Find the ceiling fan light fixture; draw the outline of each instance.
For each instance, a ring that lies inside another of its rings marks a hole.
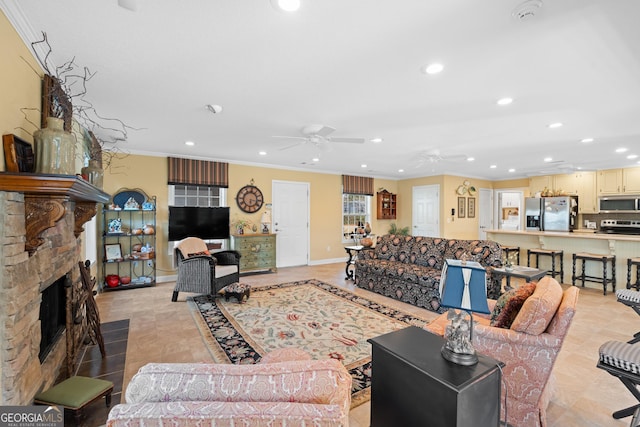
[[[262,156],[266,156],[267,154],[267,152],[265,151],[260,151],[258,154]]]
[[[185,141],[185,145],[190,146],[195,146],[195,142],[191,141]]]
[[[589,143],[594,141],[594,138],[584,138],[580,141],[583,143]]]
[[[623,153],[627,151],[628,151],[628,149],[624,147],[620,147],[615,150],[616,153]]]
[[[370,142],[376,143],[380,143],[383,142],[383,138],[377,137],[378,138],[374,138],[370,139]]]
[[[553,160],[553,158],[549,157],[547,157],[543,159],[543,161],[549,163],[547,162],[552,162]]]
[[[469,162],[471,162],[475,161],[475,158],[473,157],[467,157],[467,159],[465,159]]]
[[[497,100],[497,105],[504,106],[511,104],[513,102],[513,98],[508,97],[504,97]]]
[[[497,165],[493,164],[494,165],[490,165],[490,169],[496,169],[497,167]]]
[[[548,128],[553,129],[559,128],[563,126],[563,123],[559,122],[555,122],[548,125]]]
[[[297,11],[300,7],[300,0],[270,0],[273,7],[277,10],[288,12],[293,12]]]

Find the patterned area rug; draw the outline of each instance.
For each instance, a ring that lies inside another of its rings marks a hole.
[[[206,295],[197,296],[189,299],[196,322],[215,361],[219,363],[250,364],[258,362],[263,354],[278,348],[293,347],[304,349],[315,359],[334,358],[342,361],[353,377],[352,408],[370,399],[371,369],[371,347],[367,339],[412,325],[423,327],[428,321],[374,302],[321,281],[312,279],[282,284],[253,288],[247,302],[239,305],[233,297],[228,301]]]

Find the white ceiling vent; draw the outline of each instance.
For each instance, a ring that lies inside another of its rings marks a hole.
[[[541,0],[527,0],[519,5],[513,10],[512,15],[514,18],[520,21],[525,21],[529,20],[533,18],[539,14],[543,4]]]

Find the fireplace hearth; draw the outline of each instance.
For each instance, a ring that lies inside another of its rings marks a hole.
[[[96,203],[105,203],[110,199],[107,194],[75,176],[24,174],[2,172],[0,176],[0,296],[0,406],[29,405],[37,393],[52,386],[58,378],[73,375],[87,330],[87,321],[83,314],[87,295],[83,289],[78,265],[82,255],[82,227],[97,211]]]

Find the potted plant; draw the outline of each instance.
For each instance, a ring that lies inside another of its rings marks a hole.
[[[231,225],[236,228],[236,233],[240,235],[244,234],[244,230],[246,227],[250,227],[252,225],[251,221],[243,218],[238,218],[233,221]]]
[[[404,236],[408,236],[409,234],[409,230],[410,230],[409,226],[404,227],[400,228],[395,224],[397,223],[391,223],[389,229],[388,233],[390,234]]]

